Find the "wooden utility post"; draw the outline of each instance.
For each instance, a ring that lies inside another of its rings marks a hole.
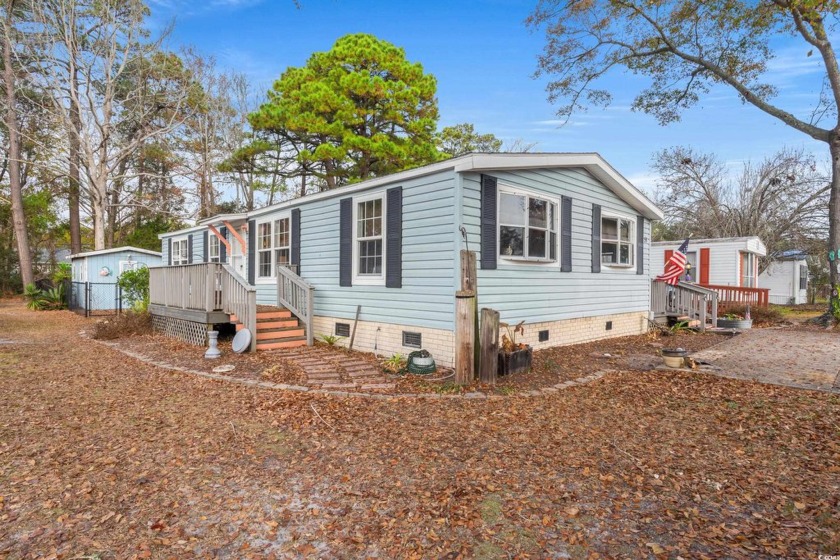
[[[475,365],[474,353],[476,300],[474,291],[468,290],[461,290],[456,293],[455,357],[455,382],[462,385],[469,384],[474,379]]]
[[[480,344],[479,378],[482,383],[486,383],[495,384],[497,379],[499,343],[499,326],[500,316],[498,311],[484,307],[481,311]]]
[[[456,369],[455,382],[461,384],[468,384],[476,377],[479,354],[478,341],[478,323],[476,293],[476,256],[474,252],[464,250],[460,251],[460,290],[456,294],[456,333],[455,340],[456,350],[455,363]]]

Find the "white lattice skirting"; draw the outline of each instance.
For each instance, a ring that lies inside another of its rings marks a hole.
[[[207,327],[205,324],[176,318],[152,315],[152,321],[154,330],[170,337],[179,339],[185,342],[199,346],[205,346],[207,337]]]

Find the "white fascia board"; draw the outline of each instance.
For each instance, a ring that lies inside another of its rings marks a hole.
[[[161,257],[163,253],[130,246],[121,247],[99,250],[91,251],[70,255],[67,258],[72,258],[94,256],[120,252],[134,252]]]
[[[233,214],[227,214],[215,215],[198,221],[197,223],[199,226],[203,226],[215,224],[224,221],[232,221],[243,220],[247,218],[247,213],[235,213]]]
[[[545,168],[584,168],[616,194],[620,198],[647,218],[653,220],[660,220],[664,218],[664,213],[640,191],[610,165],[598,153],[564,153],[520,154],[474,154],[462,157],[455,167],[455,172],[505,170]]]
[[[158,234],[158,238],[161,239],[183,235],[196,232],[208,230],[206,225],[200,225],[202,226],[197,226],[173,231],[160,234]]]

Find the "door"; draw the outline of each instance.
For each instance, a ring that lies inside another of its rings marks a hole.
[[[231,247],[230,263],[233,270],[243,278],[246,278],[245,261],[245,256],[243,255],[241,243],[237,239],[233,238],[230,243]]]
[[[682,281],[692,282],[696,282],[698,277],[699,271],[697,266],[698,262],[696,251],[690,251],[686,253],[687,261],[687,266],[681,278]]]

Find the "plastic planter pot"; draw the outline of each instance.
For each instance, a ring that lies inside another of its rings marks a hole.
[[[717,322],[718,328],[729,329],[751,329],[752,325],[752,319],[731,319],[719,318]]]
[[[530,347],[512,352],[499,352],[498,359],[498,375],[502,376],[511,374],[522,373],[527,373],[531,368],[533,351]]]
[[[687,355],[687,351],[681,348],[677,348],[675,349],[662,349],[661,352],[665,365],[671,368],[679,368],[684,366],[685,358]]]

